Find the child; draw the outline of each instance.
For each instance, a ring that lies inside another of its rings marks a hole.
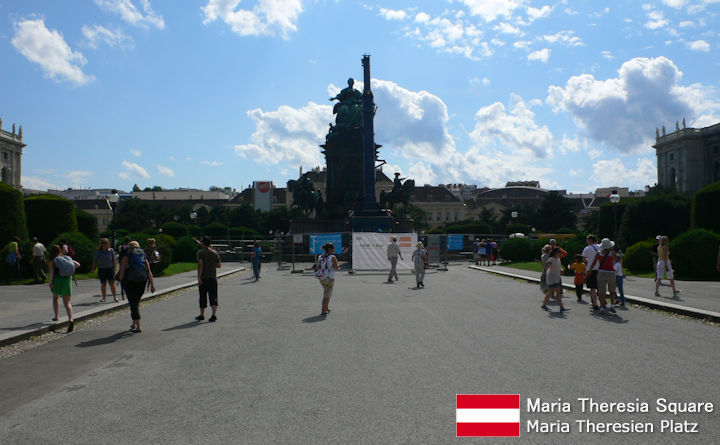
[[[582,295],[583,287],[585,279],[585,273],[587,265],[585,263],[582,255],[579,254],[575,255],[573,260],[568,266],[568,270],[574,271],[574,281],[576,294],[578,302],[582,301]]]
[[[616,274],[616,282],[618,291],[619,291],[621,303],[618,305],[621,307],[626,307],[626,299],[624,295],[623,285],[624,275],[622,265],[623,256],[621,252],[617,248],[615,245],[615,250],[618,256],[618,261],[615,263],[614,267]]]
[[[550,298],[554,296],[560,307],[560,311],[561,313],[569,310],[562,305],[562,292],[561,294],[562,285],[561,276],[562,268],[560,260],[560,249],[556,247],[549,254],[549,256],[545,264],[546,276],[546,282],[548,289],[541,308],[547,311],[551,310],[546,306]]]

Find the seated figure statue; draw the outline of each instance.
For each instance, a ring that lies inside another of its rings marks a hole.
[[[348,86],[340,91],[336,96],[329,99],[331,101],[338,100],[333,109],[333,113],[336,114],[336,127],[341,128],[355,128],[362,127],[362,93],[353,88],[354,81],[351,77],[348,81]]]

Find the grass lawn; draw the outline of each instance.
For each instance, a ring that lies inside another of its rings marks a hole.
[[[171,276],[176,274],[194,270],[197,268],[197,263],[193,262],[182,262],[180,263],[174,263],[158,275],[162,277],[167,276]],[[75,278],[78,280],[97,279],[98,275],[97,269],[94,273],[89,273],[75,274]],[[33,278],[27,278],[20,281],[14,281],[10,282],[6,281],[0,283],[2,285],[28,285],[34,282]]]
[[[542,266],[540,262],[508,262],[506,263],[502,263],[501,265],[506,267],[510,267],[530,271],[534,271],[540,273],[542,272]]]

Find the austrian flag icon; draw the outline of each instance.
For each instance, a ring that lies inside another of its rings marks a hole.
[[[520,437],[520,394],[456,394],[456,437]]]

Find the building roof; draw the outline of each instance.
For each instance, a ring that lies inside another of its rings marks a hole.
[[[75,204],[78,209],[87,210],[113,210],[108,200],[103,198],[104,199],[84,199],[76,200]]]
[[[412,202],[451,202],[462,203],[461,199],[451,193],[450,191],[443,187],[424,185],[426,186],[414,188]]]

